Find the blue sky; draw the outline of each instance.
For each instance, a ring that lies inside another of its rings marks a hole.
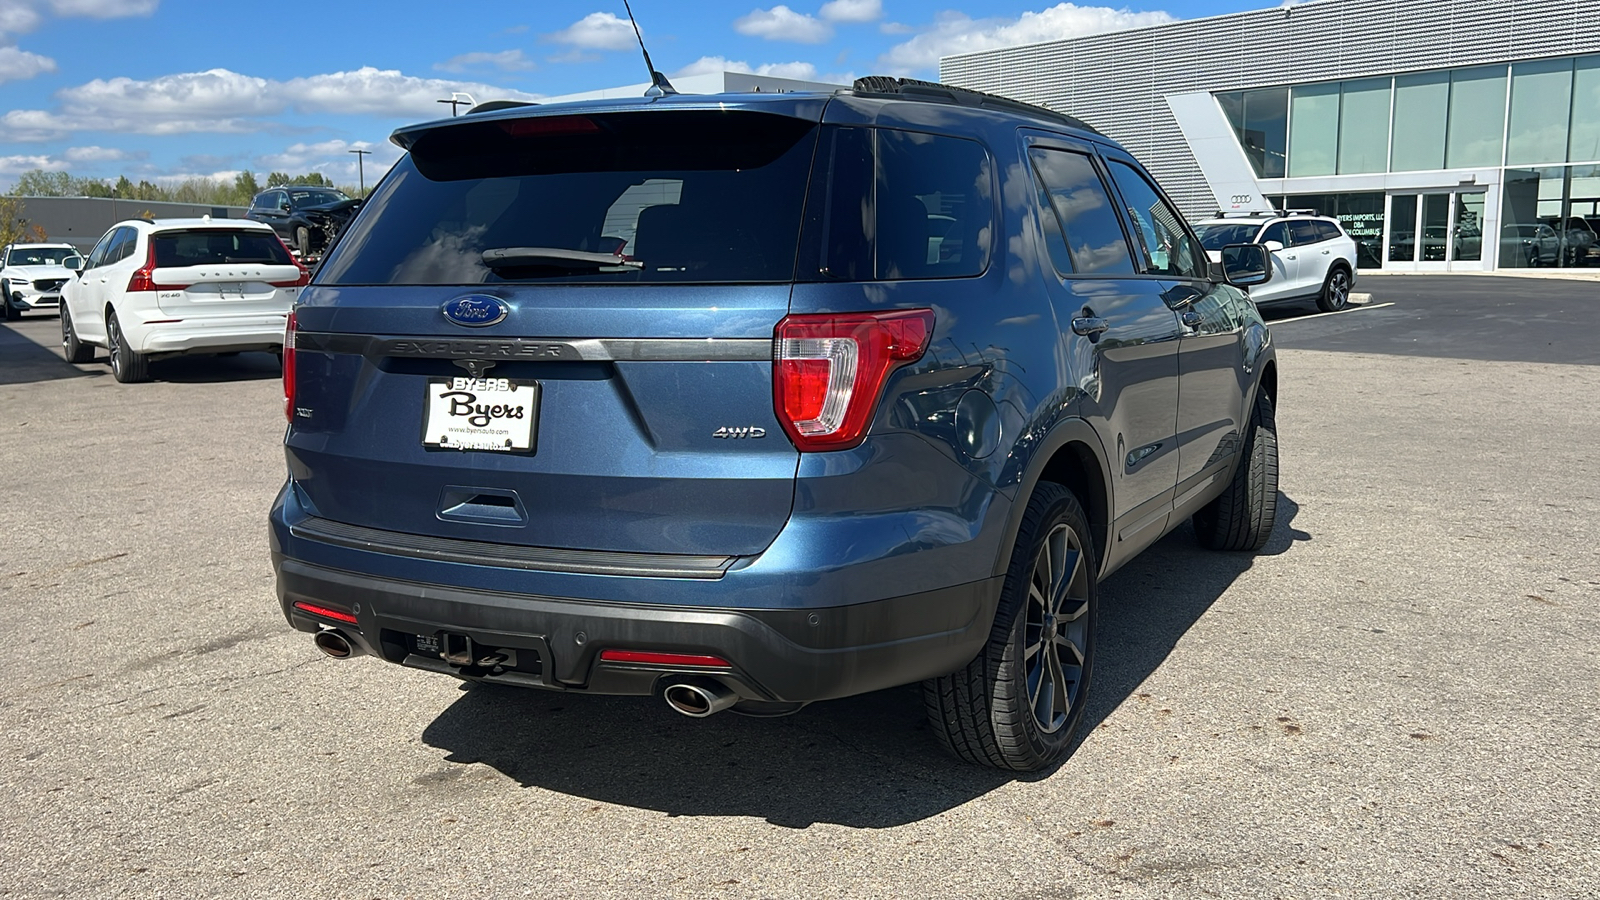
[[[436,99],[464,89],[480,100],[503,96],[535,98],[641,82],[646,76],[620,0],[550,0],[445,4],[396,0],[381,4],[278,0],[265,6],[197,0],[0,0],[0,188],[8,187],[19,173],[36,167],[90,177],[170,179],[200,175],[231,178],[238,171],[322,171],[341,184],[356,182],[353,148],[368,148],[368,184],[398,156],[386,137],[396,126],[443,114]],[[895,74],[937,79],[939,55],[1258,8],[1272,0],[1144,0],[1118,7],[997,0],[950,0],[949,5],[882,0],[800,0],[783,5],[737,0],[636,0],[634,9],[657,67],[671,75],[729,68],[792,77],[842,80],[865,74]]]

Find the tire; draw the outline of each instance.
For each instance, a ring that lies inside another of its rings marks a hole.
[[[1264,392],[1259,392],[1248,427],[1244,446],[1231,481],[1222,494],[1193,515],[1193,526],[1202,545],[1213,550],[1242,551],[1258,551],[1264,546],[1275,525],[1279,479],[1278,452],[1273,404]]]
[[[1342,266],[1335,266],[1329,272],[1317,301],[1318,308],[1325,312],[1334,312],[1345,308],[1348,304],[1350,290],[1352,282],[1349,271]]]
[[[1043,481],[1029,499],[988,641],[978,656],[961,671],[924,682],[924,702],[931,727],[947,750],[965,761],[1005,770],[1034,771],[1047,767],[1066,755],[1083,714],[1091,678],[1098,599],[1098,566],[1087,518],[1075,495],[1061,485]]]
[[[303,260],[309,258],[311,254],[311,234],[309,229],[305,226],[297,226],[294,233],[295,237],[295,245],[299,252]]]
[[[62,344],[65,358],[68,363],[87,363],[92,361],[94,357],[94,346],[83,343],[79,340],[69,314],[68,308],[63,300],[59,310],[59,315],[62,337]]]
[[[149,381],[148,359],[129,347],[123,334],[114,311],[109,311],[106,324],[108,356],[113,375],[119,383],[134,383]]]
[[[3,317],[5,321],[13,321],[21,318],[21,311],[14,308],[12,303],[10,287],[8,282],[0,282],[0,308],[3,308]]]

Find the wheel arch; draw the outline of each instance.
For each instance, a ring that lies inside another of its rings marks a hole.
[[[1106,557],[1114,507],[1109,471],[1100,437],[1087,422],[1077,417],[1060,422],[1034,450],[1024,475],[1019,484],[993,574],[1000,577],[1007,572],[1029,499],[1040,482],[1047,481],[1063,485],[1073,492],[1089,517],[1097,564],[1103,566]]]

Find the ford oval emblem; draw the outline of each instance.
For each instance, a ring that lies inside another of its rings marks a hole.
[[[442,305],[442,312],[445,318],[458,325],[477,327],[493,325],[503,321],[509,313],[509,308],[506,303],[495,297],[484,295],[467,295],[451,299]]]

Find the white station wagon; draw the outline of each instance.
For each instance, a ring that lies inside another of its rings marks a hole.
[[[129,220],[115,225],[103,236],[63,288],[61,315],[62,342],[67,360],[76,364],[93,360],[96,345],[106,348],[113,374],[119,382],[148,381],[150,360],[186,353],[217,353],[260,350],[281,353],[287,315],[310,277],[269,226],[248,220],[206,219]]]

